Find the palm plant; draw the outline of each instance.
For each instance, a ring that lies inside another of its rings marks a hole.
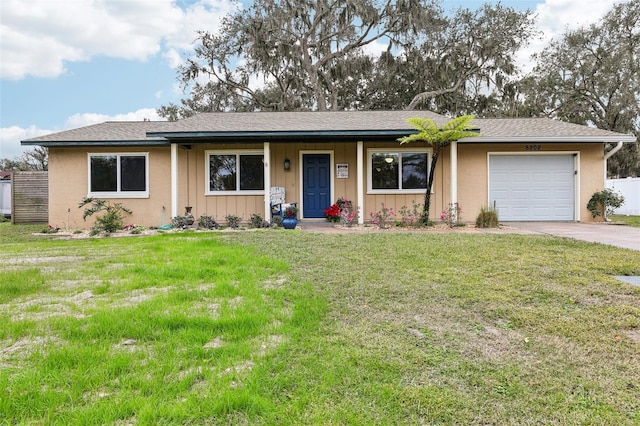
[[[444,147],[449,146],[451,142],[467,137],[479,136],[479,133],[470,130],[469,125],[474,116],[472,115],[465,115],[452,119],[439,128],[432,119],[419,117],[412,117],[407,119],[408,123],[415,128],[419,132],[397,139],[402,144],[416,142],[422,142],[427,144],[433,148],[432,151],[430,168],[428,176],[423,209],[420,220],[424,224],[428,224],[429,220],[429,213],[431,198],[431,192],[437,161]]]

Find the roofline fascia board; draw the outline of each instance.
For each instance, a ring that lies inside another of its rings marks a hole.
[[[460,143],[617,143],[621,141],[625,143],[631,143],[636,141],[636,137],[625,135],[619,136],[576,136],[540,137],[530,136],[524,137],[482,137],[464,138],[457,141]]]
[[[309,131],[305,130],[295,131],[219,131],[187,132],[148,132],[146,136],[153,137],[164,137],[168,139],[228,138],[232,139],[253,138],[288,138],[311,137],[369,137],[374,136],[378,137],[401,136],[411,133],[417,133],[417,131],[409,129],[399,129],[397,130],[317,130]]]
[[[124,146],[138,146],[136,147],[147,146],[153,147],[160,146],[169,146],[170,142],[166,140],[150,141],[110,141],[105,141],[21,141],[21,145],[26,146],[62,147],[101,147]]]

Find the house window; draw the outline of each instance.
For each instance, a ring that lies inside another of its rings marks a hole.
[[[429,156],[430,152],[427,148],[417,150],[395,150],[391,151],[375,150],[370,150],[368,157],[369,162],[368,189],[370,193],[391,193],[395,192],[416,193],[422,192],[426,190],[429,166]]]
[[[264,194],[264,154],[261,152],[247,151],[235,152],[207,151],[205,157],[207,160],[206,164],[207,174],[207,194],[212,195],[228,195],[234,193],[240,193],[248,195],[253,194]]]
[[[148,197],[148,153],[117,154],[108,153],[110,154],[89,154],[88,158],[89,164],[89,196],[101,197],[132,198]]]

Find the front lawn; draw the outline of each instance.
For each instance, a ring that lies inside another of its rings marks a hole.
[[[613,222],[621,222],[629,226],[638,227],[640,227],[640,216],[636,216],[614,215],[610,216],[610,217]]]
[[[0,223],[0,419],[19,424],[593,424],[630,425],[640,423],[640,288],[617,281],[613,275],[640,275],[640,252],[544,236],[415,233],[328,234],[277,230],[169,234],[155,236],[74,240],[26,236]]]

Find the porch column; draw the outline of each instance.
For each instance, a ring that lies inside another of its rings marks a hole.
[[[269,192],[271,187],[270,170],[270,142],[264,142],[264,163],[263,161],[264,167],[264,219],[271,222],[270,192]]]
[[[457,215],[457,209],[455,209],[455,206],[457,202],[457,184],[458,186],[457,177],[457,142],[455,141],[450,143],[450,202],[454,208],[455,219],[455,223],[458,220]]]
[[[176,143],[172,143],[171,146],[171,218],[178,216],[178,146]]]
[[[357,198],[358,220],[358,224],[360,225],[364,224],[364,188],[363,190],[364,182],[364,172],[365,174],[364,165],[363,142],[358,140],[357,145],[357,165],[356,169],[357,183]]]

